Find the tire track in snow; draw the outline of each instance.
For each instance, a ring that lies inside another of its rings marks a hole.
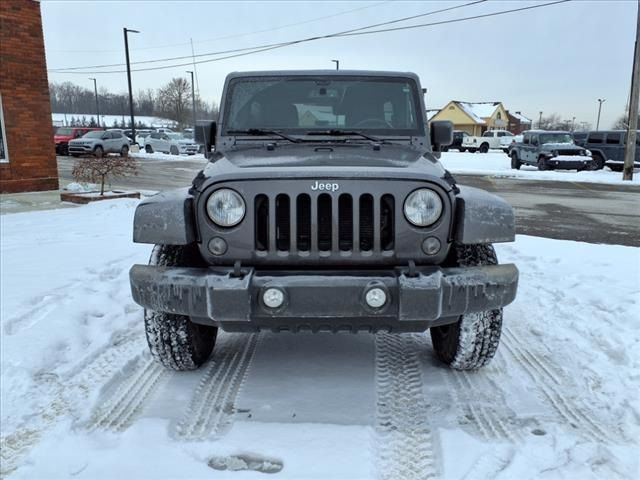
[[[233,423],[236,399],[244,382],[260,338],[260,333],[250,335],[242,334],[231,334],[218,353],[214,349],[214,357],[209,363],[194,393],[190,404],[182,419],[175,428],[178,437],[189,440],[205,438],[211,436],[219,436],[227,432]]]
[[[407,335],[378,333],[375,338],[376,366],[375,366],[377,397],[376,428],[375,426],[378,475],[381,479],[401,479],[405,480],[432,479],[437,477],[437,471],[431,431],[428,419],[428,407],[423,394],[420,355],[424,349],[415,336]]]
[[[504,341],[503,343],[508,353],[515,359],[517,364],[526,372],[540,390],[551,406],[562,419],[581,433],[588,439],[599,442],[616,443],[613,437],[601,426],[590,418],[596,413],[585,411],[575,402],[562,393],[566,388],[559,377],[552,373],[553,369],[546,360],[542,359],[532,351],[512,333],[509,329],[505,329]]]
[[[463,409],[466,413],[466,415],[475,425],[483,437],[488,440],[507,440],[513,443],[517,443],[520,440],[519,435],[512,431],[501,417],[503,417],[489,402],[491,401],[496,402],[495,397],[491,400],[485,398],[487,392],[494,392],[497,390],[488,382],[481,382],[477,377],[487,374],[484,372],[451,371],[459,388],[466,392],[465,395],[469,399],[460,402]]]
[[[143,409],[145,404],[162,383],[166,382],[172,373],[153,359],[147,359],[141,356],[138,360],[138,364],[133,373],[121,382],[111,397],[94,411],[88,427],[90,431],[100,428],[117,431],[123,431],[131,425],[134,419]]]
[[[0,438],[0,475],[5,476],[14,471],[19,466],[20,461],[39,440],[46,431],[53,427],[60,417],[70,412],[89,397],[90,393],[103,385],[144,349],[144,337],[136,332],[125,332],[119,335],[115,335],[111,344],[96,352],[90,357],[78,363],[79,367],[73,371],[65,378],[55,377],[54,383],[47,394],[51,396],[51,402],[26,425],[22,426]],[[39,385],[29,395],[37,395],[41,394]]]

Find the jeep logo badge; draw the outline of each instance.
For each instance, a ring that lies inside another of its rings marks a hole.
[[[339,184],[337,183],[323,183],[316,181],[314,185],[311,186],[311,190],[316,191],[320,190],[321,191],[329,191],[334,192],[338,190],[339,190]]]

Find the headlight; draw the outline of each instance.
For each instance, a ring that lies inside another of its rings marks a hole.
[[[428,189],[419,189],[411,193],[406,199],[404,205],[404,213],[407,220],[414,225],[420,227],[426,227],[436,222],[439,218],[442,212],[443,205],[439,195],[433,191]]]
[[[591,151],[587,149],[586,151],[585,149],[585,155],[590,156],[592,156],[592,152]]]
[[[231,227],[236,225],[242,221],[246,212],[245,203],[241,196],[236,192],[230,189],[223,188],[212,193],[207,200],[206,207],[207,212],[212,221],[218,225],[224,227]]]

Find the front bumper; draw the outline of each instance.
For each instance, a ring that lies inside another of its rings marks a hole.
[[[84,154],[93,152],[94,145],[76,145],[69,143],[68,148],[69,153]]]
[[[195,322],[218,325],[228,331],[242,331],[264,329],[280,330],[345,331],[423,331],[428,327],[454,322],[462,314],[500,308],[512,302],[517,294],[518,271],[514,264],[460,268],[418,267],[411,274],[407,268],[380,271],[290,272],[258,271],[254,269],[243,269],[241,276],[235,276],[233,268],[192,268],[134,265],[129,273],[133,298],[136,303],[150,310],[187,315]],[[263,290],[274,286],[284,292],[285,300],[282,306],[274,310],[264,305],[261,299]],[[382,288],[387,294],[387,302],[379,309],[370,308],[365,301],[365,293],[372,287]]]
[[[553,167],[554,169],[579,170],[591,169],[594,163],[592,157],[584,156],[557,156],[555,157],[548,157],[546,161],[546,165]]]

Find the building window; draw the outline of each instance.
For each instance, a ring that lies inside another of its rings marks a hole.
[[[501,118],[501,112],[497,112],[497,115],[496,117],[499,121]]]
[[[7,162],[9,161],[7,146],[6,137],[6,132],[2,102],[2,98],[0,95],[0,163]]]

